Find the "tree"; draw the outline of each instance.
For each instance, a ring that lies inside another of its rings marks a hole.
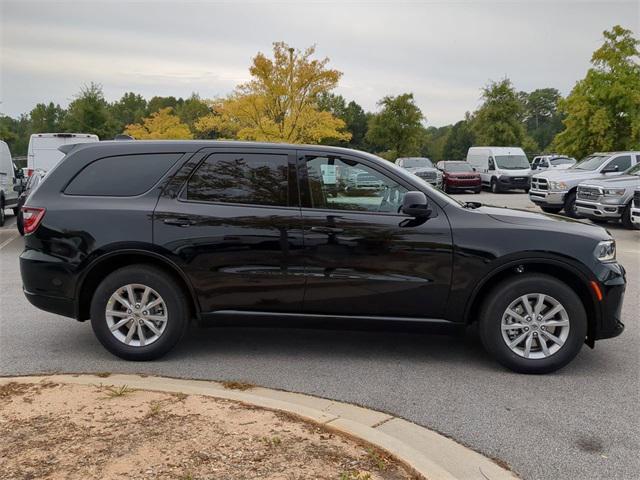
[[[347,105],[345,98],[340,95],[329,93],[325,93],[319,96],[318,103],[318,108],[323,111],[328,111],[334,116],[344,121],[346,126],[346,130],[352,135],[350,141],[328,141],[326,144],[343,146],[356,149],[362,149],[366,147],[364,141],[367,130],[368,119],[367,115],[362,107],[354,101],[350,101]]]
[[[198,119],[207,115],[211,112],[208,105],[196,93],[192,93],[192,95],[188,98],[179,103],[176,109],[176,113],[182,122],[188,125],[192,132],[195,128],[195,124]]]
[[[558,112],[557,107],[558,102],[562,98],[558,90],[554,88],[545,88],[535,90],[529,93],[521,92],[519,95],[523,104],[524,110],[523,120],[527,134],[534,140],[542,151],[547,150],[556,134],[563,130],[562,115]]]
[[[133,92],[127,92],[118,101],[113,103],[111,107],[112,114],[115,120],[123,130],[127,125],[140,122],[144,118],[147,107],[147,101],[140,95]]]
[[[182,99],[176,99],[176,97],[170,96],[166,97],[158,96],[154,96],[148,101],[147,108],[146,112],[147,116],[164,108],[168,108],[169,107],[175,110],[183,101]]]
[[[502,146],[524,146],[527,136],[522,121],[524,114],[524,107],[518,95],[514,89],[509,79],[505,78],[499,82],[492,81],[482,89],[483,104],[474,114],[473,128],[476,138],[476,143],[481,145]]]
[[[466,159],[467,152],[469,147],[473,146],[475,139],[471,124],[471,116],[468,111],[465,116],[465,120],[461,120],[454,125],[448,133],[445,142],[443,149],[443,159],[457,160]]]
[[[222,137],[231,136],[240,139],[300,143],[316,143],[327,139],[350,140],[350,134],[344,131],[345,122],[333,116],[330,112],[318,110],[317,104],[319,96],[335,88],[342,74],[336,70],[327,69],[328,58],[321,60],[312,59],[316,47],[309,47],[304,51],[296,50],[281,41],[273,45],[273,60],[260,53],[256,55],[250,68],[251,80],[238,86],[232,94],[226,98],[213,101],[211,105],[212,113],[196,121],[196,128],[200,133]]]
[[[383,156],[388,159],[417,154],[419,150],[421,136],[423,129],[422,123],[424,117],[420,109],[415,103],[412,92],[394,96],[386,96],[377,103],[381,110],[370,118],[365,140]]]
[[[639,52],[639,41],[633,37],[632,32],[617,25],[610,31],[603,32],[605,39],[604,44],[593,53],[591,60],[593,67],[589,69],[584,79],[578,81],[567,98],[559,102],[559,110],[567,116],[564,120],[565,130],[557,135],[553,144],[558,151],[580,158],[594,151],[633,150],[640,148],[640,66],[638,62]]]
[[[69,132],[92,133],[97,135],[102,139],[110,139],[122,131],[117,123],[113,118],[110,111],[109,106],[104,97],[101,85],[93,83],[83,87],[79,93],[70,104],[64,122],[64,129]]]
[[[51,102],[47,105],[42,103],[37,104],[31,111],[29,115],[30,121],[30,130],[34,133],[42,133],[61,132],[65,115],[65,111],[58,105]]]
[[[126,128],[125,133],[139,140],[146,139],[192,139],[193,136],[187,124],[181,123],[179,117],[175,116],[171,107],[167,107],[151,114],[151,116],[143,119],[142,123],[129,125]]]

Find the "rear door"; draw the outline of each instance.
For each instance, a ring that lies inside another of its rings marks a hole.
[[[398,212],[405,193],[412,188],[405,180],[363,158],[340,154],[333,155],[326,152],[298,151],[298,165],[301,176],[302,212],[305,238],[304,257],[306,267],[307,287],[304,302],[304,313],[336,315],[436,318],[443,316],[450,286],[452,262],[452,239],[448,220],[442,209],[432,202],[433,216],[425,221],[418,221]]]
[[[177,174],[161,196],[154,214],[154,242],[181,267],[192,283],[203,313],[227,310],[278,312],[295,312],[300,310],[304,292],[304,278],[300,255],[303,241],[296,174],[295,152],[287,149],[229,148],[220,147],[201,150]]]

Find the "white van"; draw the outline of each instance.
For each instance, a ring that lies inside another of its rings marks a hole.
[[[93,134],[75,133],[40,133],[31,135],[28,148],[27,167],[27,173],[29,177],[36,169],[46,172],[50,171],[65,155],[57,149],[62,145],[69,144],[87,143],[100,141],[98,136]]]
[[[13,188],[19,183],[16,178],[16,174],[9,147],[6,142],[0,140],[0,226],[4,225],[5,219],[5,209],[10,208],[14,208],[14,215],[16,212],[19,193]]]
[[[483,185],[490,187],[491,191],[495,193],[505,190],[514,189],[523,189],[528,193],[530,186],[531,171],[529,162],[526,155],[522,149],[518,147],[495,147],[488,146],[484,147],[470,147],[467,154],[467,162],[480,174]]]

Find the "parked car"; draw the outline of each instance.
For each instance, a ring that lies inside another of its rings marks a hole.
[[[634,225],[636,229],[640,229],[640,188],[636,188],[634,193],[633,200],[631,208],[631,221],[633,225]]]
[[[438,188],[442,188],[442,174],[433,164],[429,158],[423,157],[405,157],[396,159],[395,164],[415,175],[434,186]]]
[[[522,149],[517,147],[471,147],[468,151],[466,160],[473,167],[476,172],[480,173],[482,184],[490,188],[493,193],[514,189],[522,189],[528,192],[530,185],[531,169],[526,155]]]
[[[459,326],[477,322],[483,345],[499,362],[518,372],[540,373],[557,370],[574,358],[583,344],[619,335],[624,329],[620,316],[626,274],[615,258],[615,241],[604,228],[544,214],[458,202],[409,172],[374,155],[336,147],[232,142],[198,141],[103,142],[70,147],[65,158],[30,195],[23,209],[25,237],[20,263],[24,294],[35,307],[82,321],[89,319],[99,341],[112,353],[129,360],[154,360],[169,351],[181,339],[190,321],[288,319],[300,325],[309,320],[399,324],[415,322]],[[336,198],[325,193],[323,169],[330,164],[345,173],[363,170],[382,180],[380,193],[338,190]]]
[[[31,192],[39,185],[45,174],[42,170],[35,170],[30,177],[29,177],[25,186],[22,190],[18,198],[17,206],[16,221],[16,226],[20,234],[20,235],[24,235],[24,222],[21,207],[25,204],[26,200]]]
[[[465,161],[441,161],[437,163],[437,168],[442,172],[443,178],[443,190],[446,192],[472,190],[476,193],[480,193],[482,188],[480,174],[474,171],[470,164]]]
[[[552,155],[535,156],[531,164],[531,170],[538,172],[546,170],[565,170],[578,162],[574,158],[570,157],[552,154]]]
[[[27,164],[27,176],[29,176],[36,170],[49,171],[62,159],[63,153],[58,150],[61,145],[98,142],[99,139],[97,135],[82,133],[39,133],[31,135],[28,147]]]
[[[530,200],[541,208],[546,213],[558,213],[563,209],[568,216],[574,218],[580,217],[575,204],[578,184],[588,180],[599,180],[622,174],[626,170],[640,161],[640,152],[604,152],[592,154],[566,170],[550,171],[535,174],[532,178],[529,196]]]
[[[631,211],[634,192],[640,185],[640,163],[637,163],[622,175],[603,180],[591,180],[583,182],[578,185],[577,192],[576,206],[578,214],[596,221],[621,220],[623,225],[627,228],[634,228],[631,218]]]
[[[14,166],[9,148],[6,142],[0,140],[0,226],[4,225],[6,217],[6,209],[12,208],[14,214],[17,214],[18,189],[20,188],[22,175]]]

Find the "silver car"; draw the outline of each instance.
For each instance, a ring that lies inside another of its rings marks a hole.
[[[579,184],[577,190],[576,209],[580,215],[596,221],[622,220],[623,225],[627,228],[634,228],[631,212],[635,189],[640,188],[640,164],[636,164],[620,176],[604,180],[591,180]]]
[[[396,159],[395,164],[403,168],[413,174],[419,177],[425,181],[438,188],[442,188],[443,177],[441,172],[435,167],[429,158],[423,157],[404,157]]]

